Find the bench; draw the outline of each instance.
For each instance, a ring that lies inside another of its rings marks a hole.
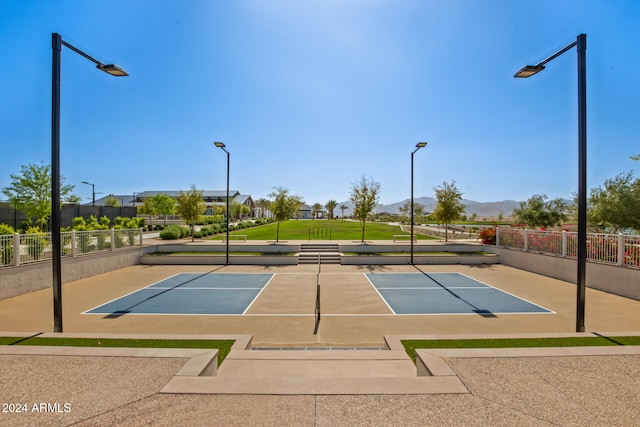
[[[393,242],[409,240],[409,241],[411,240],[411,236],[409,235],[393,235]],[[414,242],[417,242],[417,237],[416,239],[414,235]]]
[[[247,236],[245,235],[229,235],[229,240],[241,240],[244,242],[248,241],[247,240]],[[226,240],[226,235],[223,235],[222,240],[224,243]]]

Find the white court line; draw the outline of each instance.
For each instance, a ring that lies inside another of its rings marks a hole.
[[[368,279],[367,273],[361,273],[366,279],[376,292],[385,304],[394,315],[397,314],[389,304],[372,282],[369,278]]]
[[[267,287],[271,282],[276,275],[276,273],[272,273],[272,275],[267,282],[267,283],[264,284],[262,288],[250,303],[241,314],[245,315],[247,311],[248,310]]]
[[[441,287],[443,286],[425,287],[419,287],[415,286],[417,287],[378,287],[375,289],[386,290],[410,290],[414,289],[423,290],[444,290],[442,291],[457,289],[472,289],[476,290],[477,289],[482,290],[487,288],[471,287],[463,287],[445,288]]]
[[[556,312],[545,307],[523,298],[504,290],[493,286],[489,284],[466,275],[462,273],[457,273],[472,280],[474,280],[489,287],[490,288],[495,289],[499,291],[509,295],[515,298],[528,303],[545,310],[552,314],[556,314]]]
[[[91,311],[138,292],[146,289],[182,274],[194,274],[203,277],[210,274],[214,275],[217,274],[229,274],[227,275],[236,274],[234,275],[241,274],[247,275],[247,273],[218,273],[204,272],[206,273],[198,272],[181,272],[169,276],[161,280],[152,283],[148,285],[122,295],[111,300],[89,309],[80,314],[106,314],[104,313],[88,313]],[[152,289],[167,290],[188,290],[189,288],[185,288],[179,289],[178,287],[184,283],[169,287],[157,287]],[[190,288],[192,289],[238,289],[236,288]],[[256,273],[259,274],[270,274],[272,275],[267,284],[272,280],[276,273]],[[243,289],[260,289],[262,288],[240,288]],[[130,315],[134,313],[126,313]],[[156,313],[159,315],[162,313]],[[265,285],[262,289],[267,285]]]
[[[156,289],[173,290],[177,291],[200,290],[240,290],[251,289],[249,290],[263,289],[263,287],[241,287],[243,288],[235,287],[228,288],[226,287],[190,287],[188,288],[181,288],[177,289],[171,288],[153,288]],[[137,291],[140,291],[144,289],[141,289]]]
[[[96,313],[88,313],[88,312],[103,306],[111,303],[119,299],[124,298],[137,292],[151,287],[166,280],[168,280],[179,275],[184,273],[177,273],[168,277],[133,291],[125,294],[106,302],[85,311],[80,314],[98,314]],[[190,273],[185,273],[188,274]],[[166,288],[169,289],[171,288]]]

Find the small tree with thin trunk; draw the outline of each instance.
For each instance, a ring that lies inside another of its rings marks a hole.
[[[177,198],[177,204],[176,211],[191,228],[192,241],[194,241],[194,223],[205,213],[206,205],[203,199],[203,192],[196,189],[195,185],[192,185],[190,190],[187,192],[180,191],[180,192]]]
[[[44,165],[28,164],[21,167],[20,175],[10,174],[11,181],[10,185],[2,189],[2,193],[6,195],[11,206],[18,210],[22,211],[27,217],[30,224],[35,217],[40,230],[46,230],[47,220],[51,214],[51,172],[50,165]],[[74,186],[64,184],[64,178],[60,176],[60,196],[62,201],[80,200],[72,194]]]
[[[465,208],[461,201],[462,199],[462,194],[455,184],[455,180],[450,183],[444,182],[442,185],[434,188],[437,202],[437,205],[432,215],[439,223],[445,225],[445,241],[448,241],[448,225],[454,221],[460,219],[464,212]]]
[[[359,182],[352,184],[350,199],[354,205],[353,217],[358,219],[361,223],[362,235],[361,240],[364,242],[366,220],[367,220],[375,208],[378,204],[380,193],[380,184],[369,177],[362,176]]]
[[[154,211],[164,216],[164,225],[166,226],[167,215],[173,215],[176,210],[176,200],[165,194],[161,193],[154,195],[151,202],[153,205]]]
[[[302,201],[301,197],[294,195],[289,195],[289,189],[282,187],[276,187],[274,192],[268,195],[274,199],[271,203],[270,209],[277,221],[276,236],[276,242],[279,242],[279,228],[280,222],[291,218],[298,209]]]

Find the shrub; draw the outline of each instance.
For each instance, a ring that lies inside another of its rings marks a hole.
[[[163,229],[160,233],[160,238],[166,240],[173,240],[188,236],[191,234],[189,228],[176,225],[169,225]]]
[[[28,242],[28,252],[33,260],[37,260],[41,259],[42,255],[47,244],[47,240],[45,238],[45,234],[41,232],[39,228],[35,227],[28,228],[26,234],[32,235]]]
[[[7,265],[13,263],[13,240],[3,241],[0,244],[0,264],[4,264]],[[15,234],[15,230],[11,226],[4,224],[0,224],[0,235],[11,235]]]
[[[494,228],[484,228],[480,230],[479,235],[480,239],[481,239],[483,244],[491,245],[495,245],[496,243],[496,229]]]
[[[180,238],[181,237],[181,233],[179,227],[174,225],[169,225],[161,231],[159,237],[164,240],[175,240]]]

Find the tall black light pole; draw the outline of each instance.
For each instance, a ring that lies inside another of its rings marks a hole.
[[[61,64],[61,51],[63,45],[96,64],[98,69],[115,76],[129,76],[125,70],[114,64],[105,64],[97,60],[68,43],[62,40],[61,34],[52,33],[52,116],[51,139],[51,184],[51,206],[52,210],[51,217],[52,259],[53,283],[54,315],[54,332],[63,332],[62,317],[62,290],[61,267],[61,238],[60,234],[61,222],[60,199],[60,86]]]
[[[226,260],[225,265],[229,265],[229,205],[229,182],[230,160],[230,153],[226,149],[224,143],[220,142],[214,142],[215,146],[222,149],[227,155],[227,168],[226,191]]]
[[[579,34],[574,42],[535,65],[527,65],[519,70],[513,77],[529,77],[543,70],[545,64],[574,47],[577,47],[578,95],[578,220],[577,265],[576,332],[584,332],[586,280],[587,208],[587,130],[586,107],[586,34]]]
[[[427,142],[420,142],[416,144],[416,148],[411,153],[411,187],[410,210],[410,227],[411,233],[410,240],[411,238],[410,247],[410,261],[411,265],[414,265],[414,154],[421,148],[425,147],[427,144]]]
[[[91,185],[92,187],[92,206],[95,206],[95,185],[91,183],[84,181],[81,182],[84,184]]]

